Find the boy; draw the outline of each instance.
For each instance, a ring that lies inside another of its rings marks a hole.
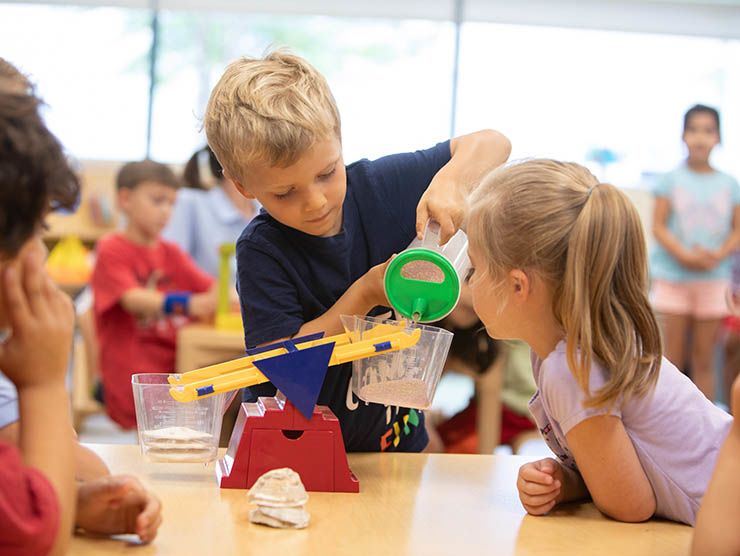
[[[323,331],[328,335],[342,332],[339,314],[367,314],[378,306],[387,306],[382,280],[387,259],[405,248],[431,217],[440,222],[445,243],[464,219],[464,195],[483,175],[506,160],[510,149],[508,140],[496,132],[481,132],[447,141],[425,151],[387,157],[373,162],[363,160],[345,167],[342,157],[339,113],[325,79],[302,58],[278,50],[261,59],[242,58],[229,65],[210,97],[204,120],[208,141],[228,177],[245,197],[258,199],[265,210],[247,226],[237,243],[238,286],[248,348],[283,338]],[[422,451],[428,442],[421,411],[359,403],[350,390],[351,365],[330,369],[317,402],[328,405],[340,420],[347,451]],[[251,394],[269,395],[275,389],[253,388]]]
[[[131,382],[132,374],[147,372],[174,372],[177,329],[191,319],[205,319],[211,317],[215,311],[216,293],[213,278],[197,268],[190,257],[174,244],[159,238],[170,217],[179,184],[173,172],[165,165],[146,160],[125,164],[117,174],[117,202],[127,221],[123,232],[110,234],[97,243],[97,259],[92,278],[96,326],[100,347],[100,368],[102,373],[105,406],[109,416],[123,428],[135,428],[136,421]]]
[[[0,514],[0,553],[29,555],[65,552],[73,524],[95,533],[138,533],[144,542],[154,537],[161,518],[159,501],[151,495],[132,477],[100,477],[75,486],[75,452],[80,456],[83,451],[75,442],[64,381],[71,343],[74,318],[69,298],[57,290],[43,269],[45,249],[40,240],[41,222],[50,207],[72,207],[77,199],[78,180],[68,166],[60,144],[47,129],[38,113],[39,101],[27,79],[10,64],[0,57],[0,325],[6,332],[0,347],[1,390],[0,395]],[[94,460],[86,471],[107,474],[107,467],[88,452],[87,460]]]

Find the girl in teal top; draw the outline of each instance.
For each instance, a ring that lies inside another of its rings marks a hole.
[[[734,178],[712,167],[709,160],[712,150],[720,141],[720,119],[716,109],[697,104],[685,114],[683,138],[689,152],[685,163],[662,177],[655,189],[655,204],[653,229],[657,244],[651,258],[651,300],[663,327],[666,357],[682,370],[690,368],[693,380],[709,399],[714,399],[714,349],[722,319],[727,315],[726,294],[731,274],[731,255],[740,244],[740,188]],[[686,340],[690,335],[691,341],[687,347]]]

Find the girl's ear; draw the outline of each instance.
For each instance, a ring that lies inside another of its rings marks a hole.
[[[225,168],[223,171],[224,178],[229,181],[232,182],[241,195],[249,199],[255,199],[256,197],[249,191],[238,181],[233,177],[230,174]]]
[[[522,269],[514,269],[509,272],[510,292],[513,295],[514,299],[520,302],[524,302],[528,299],[531,292],[531,281],[528,275]]]

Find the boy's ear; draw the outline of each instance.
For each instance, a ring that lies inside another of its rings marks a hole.
[[[122,188],[116,191],[116,195],[117,203],[119,208],[124,211],[128,210],[129,201],[132,189],[127,188]]]
[[[237,180],[233,177],[230,174],[225,168],[223,171],[224,178],[234,184],[234,185],[241,195],[242,195],[246,198],[251,199],[257,198],[248,190]]]
[[[520,269],[514,269],[509,272],[510,292],[518,302],[524,302],[528,299],[531,292],[531,281],[528,275]]]

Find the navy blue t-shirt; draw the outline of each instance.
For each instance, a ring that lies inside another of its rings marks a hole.
[[[416,206],[435,174],[451,159],[450,142],[446,141],[426,150],[388,156],[374,161],[362,160],[346,166],[347,191],[343,206],[343,228],[339,234],[326,238],[309,235],[281,224],[264,211],[253,219],[241,235],[236,246],[238,288],[245,331],[245,341],[248,348],[295,335],[304,323],[316,319],[332,307],[351,285],[371,268],[406,248],[415,236]],[[331,366],[327,374],[317,403],[329,406],[340,421],[346,449],[350,451],[393,451],[416,452],[423,450],[428,441],[422,412],[414,409],[386,407],[378,404],[366,404],[353,395],[350,384],[352,365]],[[248,398],[275,394],[270,384],[249,388]]]

